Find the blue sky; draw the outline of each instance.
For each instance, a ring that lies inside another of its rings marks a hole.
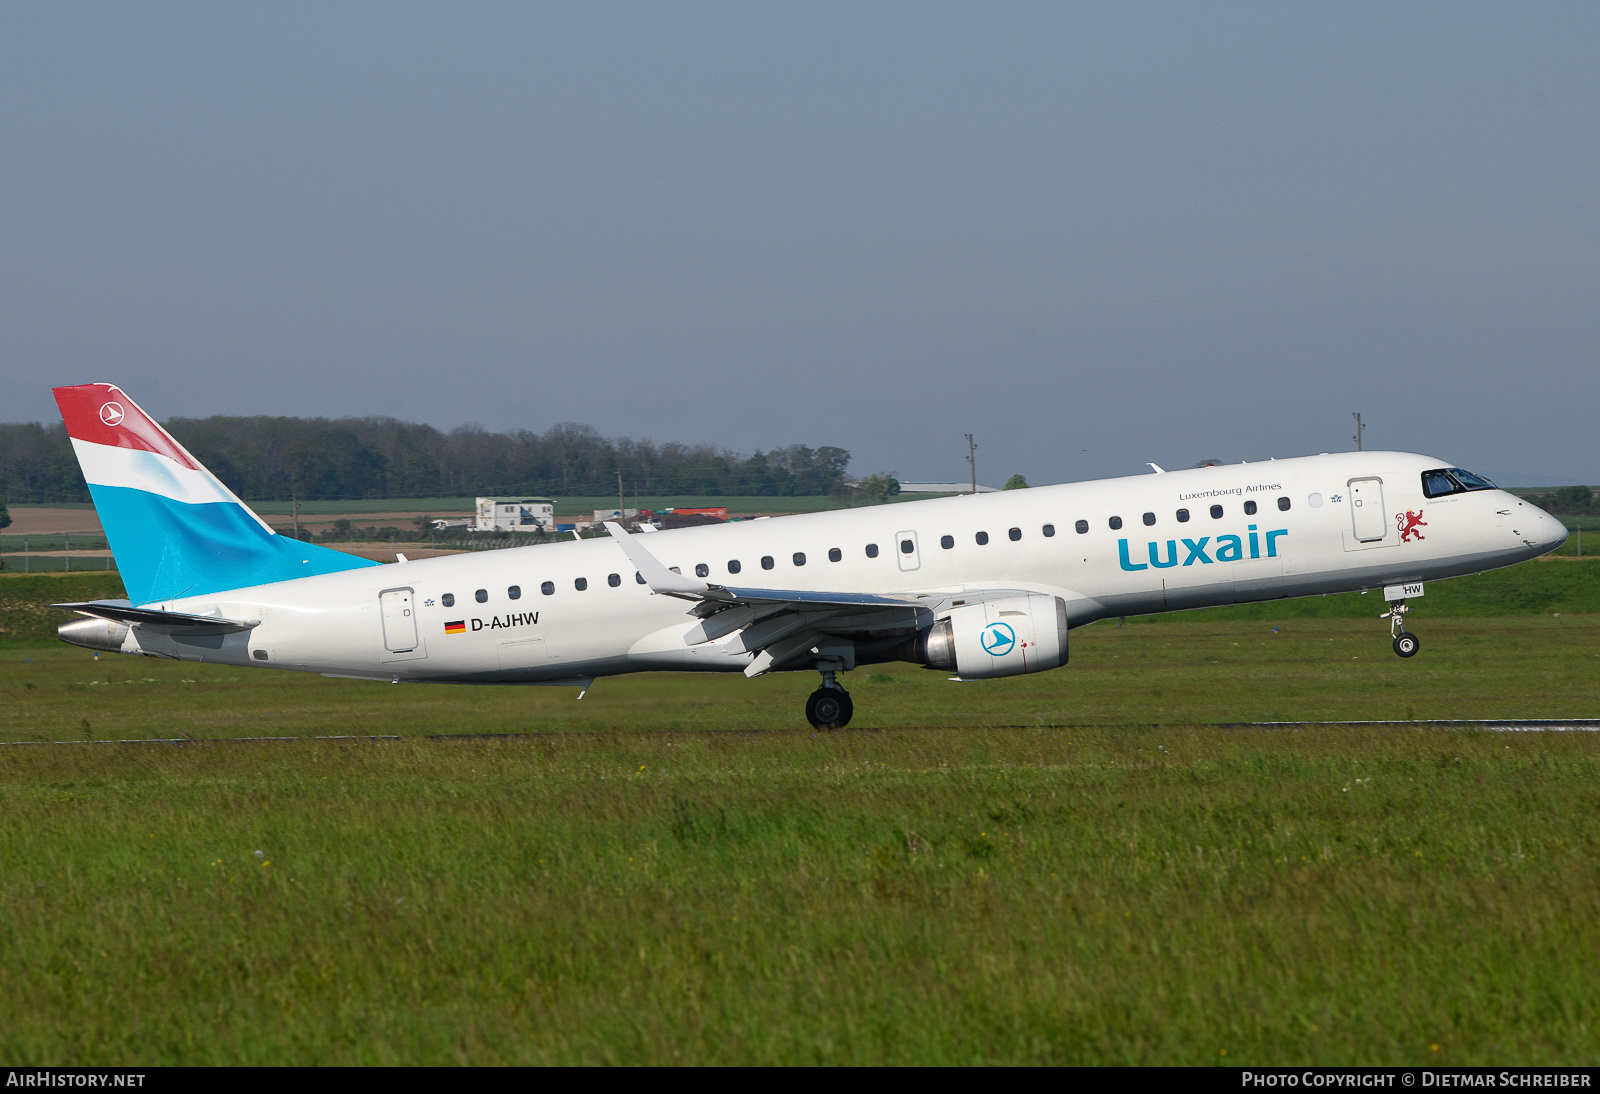
[[[1260,459],[1350,447],[1351,411],[1363,411],[1369,445],[1429,452],[1511,483],[1600,482],[1593,426],[1600,324],[1600,7],[1592,4],[87,4],[0,6],[0,421],[53,418],[52,384],[114,380],[155,414],[369,414],[502,429],[584,421],[607,433],[752,447],[801,441],[850,448],[857,473],[891,469],[908,478],[965,477],[963,432],[978,435],[981,478],[1059,481],[1216,459]]]

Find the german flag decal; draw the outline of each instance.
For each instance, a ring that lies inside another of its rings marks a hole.
[[[459,621],[447,622],[443,625],[446,635],[465,633],[466,629],[464,620]]]

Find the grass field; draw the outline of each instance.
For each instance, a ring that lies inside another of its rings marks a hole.
[[[812,677],[716,678],[658,675],[601,680],[581,702],[570,689],[396,686],[103,655],[38,641],[57,618],[29,606],[104,594],[111,575],[0,578],[0,739],[87,742],[0,747],[0,939],[0,1056],[13,1063],[1096,1063],[1593,1064],[1599,1050],[1600,734],[1468,732],[1417,728],[1217,729],[1205,723],[1370,718],[1600,717],[1600,626],[1595,563],[1548,562],[1430,587],[1411,619],[1425,646],[1410,662],[1392,656],[1374,597],[1327,597],[1075,630],[1071,666],[1035,677],[963,685],[902,664],[850,673],[858,720],[847,733],[813,734],[798,714]],[[101,741],[186,735],[201,738],[399,733],[401,740],[119,745]],[[464,732],[521,737],[429,739]]]

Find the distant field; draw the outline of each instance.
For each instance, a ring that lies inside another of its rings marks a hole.
[[[670,507],[727,507],[734,513],[807,512],[827,511],[843,507],[826,496],[791,497],[775,496],[635,496],[627,496],[627,507],[658,510]],[[351,515],[365,513],[410,512],[420,514],[470,513],[475,508],[475,497],[443,497],[427,499],[373,499],[361,501],[313,501],[300,503],[300,512],[305,515]],[[591,516],[595,509],[616,509],[618,497],[561,497],[555,496],[557,516]],[[292,513],[292,503],[263,501],[248,503],[261,515],[286,516]],[[940,495],[917,495],[892,499],[901,501]]]
[[[0,574],[17,574],[59,572],[116,572],[115,561],[103,550],[99,556],[85,556],[74,552],[72,556],[31,554],[26,557],[19,553],[0,556]]]
[[[843,506],[826,496],[636,496],[627,497],[627,507],[658,509],[673,507],[726,507],[735,512],[808,512],[833,510]],[[301,501],[299,511],[306,515],[344,515],[399,512],[420,514],[474,511],[476,500],[473,496],[426,498],[381,498],[357,500]],[[591,515],[594,509],[617,508],[617,495],[596,497],[555,497],[558,515]],[[261,515],[292,516],[294,507],[291,501],[248,501],[249,506]],[[94,508],[91,504],[67,504],[28,506],[34,508],[85,510]],[[904,495],[891,501],[909,501],[949,495]]]

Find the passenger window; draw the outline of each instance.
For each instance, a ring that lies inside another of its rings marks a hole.
[[[621,583],[621,579],[619,574],[613,573],[609,575],[607,580],[610,587],[619,587]]]
[[[1156,522],[1156,518],[1154,512],[1147,512],[1143,514],[1143,523],[1147,526],[1153,526]]]
[[[453,607],[455,602],[454,594],[450,593],[445,593],[441,595],[441,605],[447,608]]]
[[[507,591],[508,599],[513,600],[520,600],[521,592],[520,586],[514,585],[509,587]]]
[[[942,549],[952,549],[954,545],[954,537],[950,535],[945,535],[941,537],[940,544]]]
[[[741,571],[742,566],[739,560],[729,560],[727,564],[727,569],[730,574],[737,574]]]
[[[1277,506],[1280,511],[1288,511],[1291,507],[1291,499],[1287,496],[1280,496],[1277,500]]]
[[[763,556],[760,562],[761,568],[764,570],[773,570],[775,563],[772,556]]]
[[[1008,530],[1008,536],[1011,541],[1020,541],[1022,534],[1020,528],[1014,527]]]
[[[703,578],[709,576],[709,565],[702,563],[695,566],[695,576]]]
[[[799,567],[803,567],[806,563],[806,555],[802,552],[795,552],[792,557],[794,566]]]
[[[1119,516],[1112,516],[1109,520],[1109,527],[1113,530],[1120,530],[1123,525],[1122,518]]]
[[[831,548],[828,552],[828,557],[831,562],[840,562],[842,558],[842,551],[838,548]]]
[[[1257,511],[1257,506],[1256,502],[1252,500],[1249,500],[1244,503],[1244,513],[1247,515],[1255,515]]]
[[[915,544],[913,540],[909,539],[905,539],[900,542],[900,547],[901,553],[909,555],[915,552]]]
[[[989,541],[989,537],[987,531],[980,531],[976,533],[975,540],[978,545],[986,545]]]
[[[1185,508],[1181,508],[1176,511],[1176,518],[1179,523],[1187,523],[1190,519],[1190,512]]]
[[[475,600],[480,603],[486,603],[488,598],[487,589],[478,589],[475,593]]]
[[[1210,514],[1213,519],[1222,519],[1224,512],[1222,505],[1212,505],[1210,508]]]
[[[865,553],[868,558],[876,558],[879,554],[879,549],[877,544],[872,544],[868,543],[865,548]]]
[[[1054,524],[1044,524],[1041,529],[1042,533],[1045,538],[1051,538],[1055,536],[1056,530]]]
[[[541,593],[544,595],[553,595],[555,588],[553,581],[546,581],[541,584]]]
[[[1081,519],[1076,521],[1074,526],[1075,530],[1078,534],[1086,534],[1089,530],[1089,521]]]
[[[574,582],[576,591],[586,591],[588,585],[586,577],[577,577]]]
[[[640,572],[636,571],[635,575],[636,583],[643,585],[648,584]]]

